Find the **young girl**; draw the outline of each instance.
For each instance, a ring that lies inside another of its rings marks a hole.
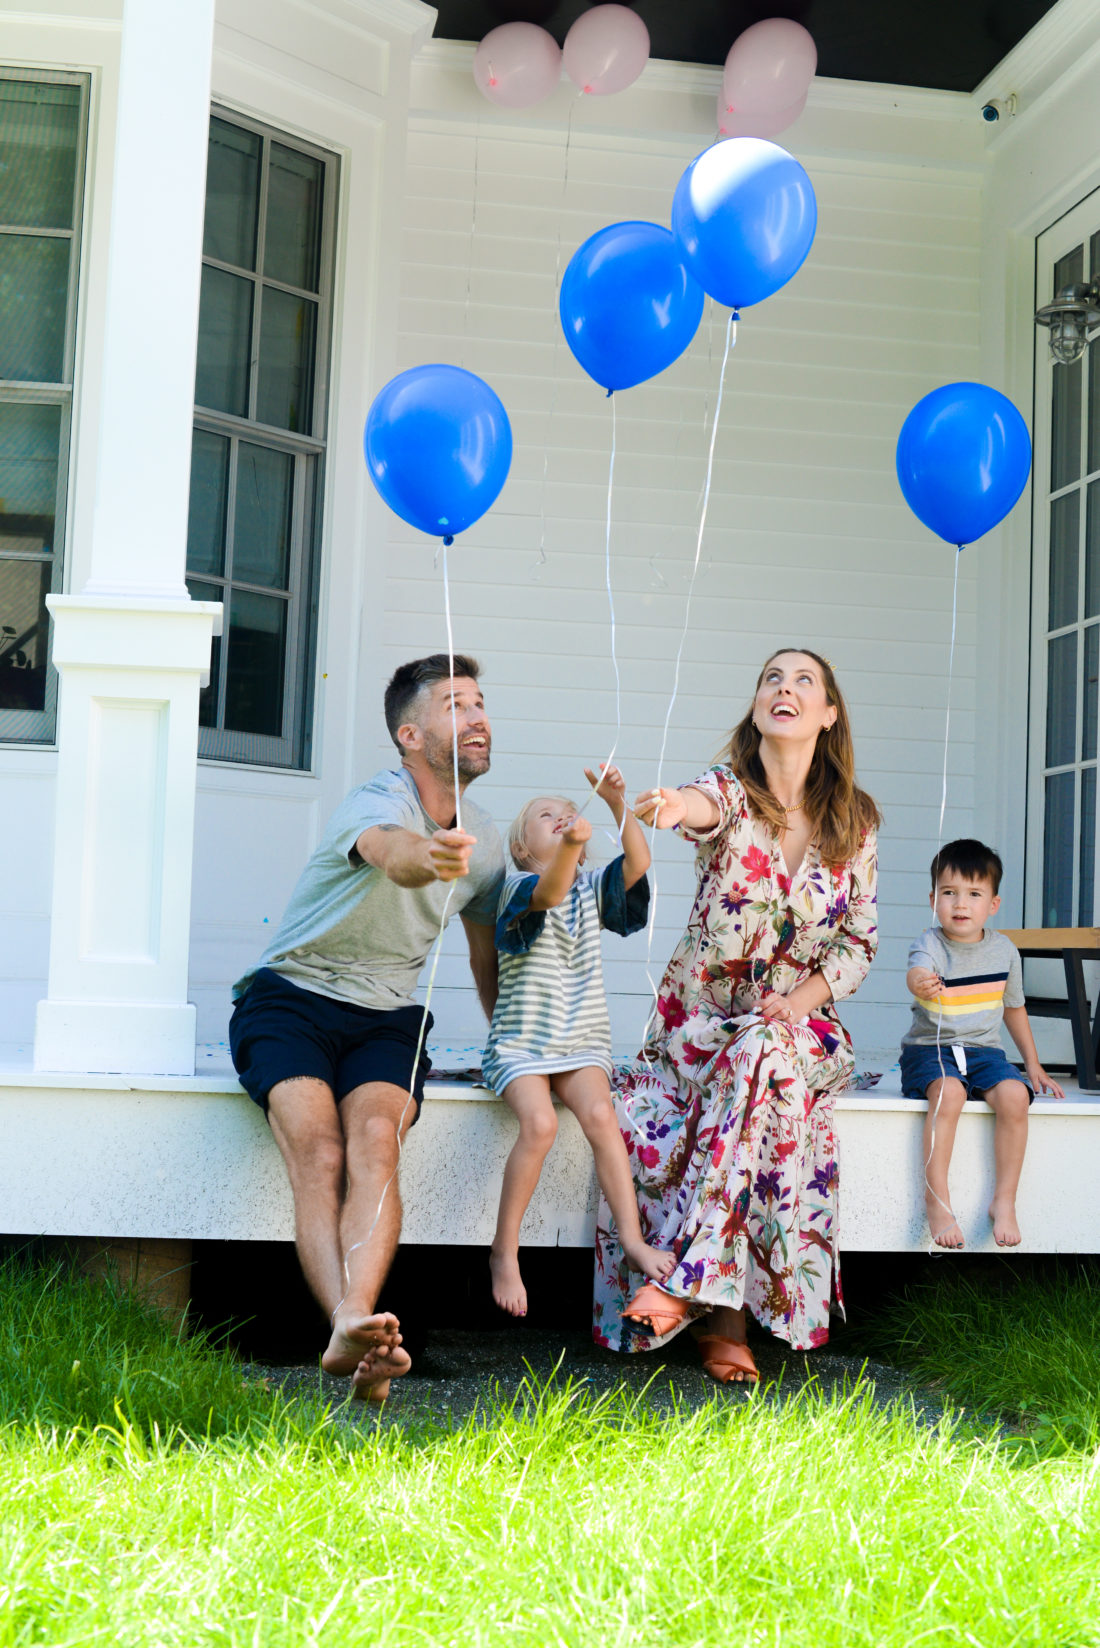
[[[578,1120],[592,1148],[599,1182],[614,1219],[623,1250],[633,1268],[654,1281],[668,1276],[675,1258],[644,1244],[628,1158],[613,1108],[608,1079],[612,1068],[609,1020],[602,982],[599,929],[601,925],[625,936],[644,927],[647,917],[649,852],[639,824],[624,803],[624,780],[617,768],[609,767],[600,780],[586,768],[585,777],[607,803],[620,828],[623,853],[600,871],[582,868],[592,825],[561,797],[539,797],[526,804],[513,825],[508,843],[517,869],[506,877],[498,909],[499,992],[483,1063],[484,1078],[516,1113],[521,1131],[506,1163],[497,1225],[490,1256],[493,1298],[500,1308],[516,1316],[526,1315],[527,1299],[518,1264],[520,1226],[557,1130],[550,1089]]]

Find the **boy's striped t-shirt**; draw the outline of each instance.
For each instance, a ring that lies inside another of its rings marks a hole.
[[[947,1041],[968,1046],[1000,1047],[1003,1010],[1025,1005],[1020,955],[1013,944],[1003,934],[987,928],[977,944],[964,944],[953,941],[937,926],[923,932],[910,947],[907,968],[922,967],[936,972],[944,983],[940,994],[930,1001],[912,997],[912,1020],[901,1046],[930,1045]]]

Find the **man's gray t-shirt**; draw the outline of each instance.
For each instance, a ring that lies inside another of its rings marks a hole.
[[[1025,1006],[1021,961],[1015,946],[1003,934],[987,928],[978,943],[964,944],[953,941],[938,926],[925,930],[910,946],[907,970],[920,966],[939,974],[944,988],[934,1000],[913,999],[913,1020],[901,1043],[902,1047],[943,1044],[979,1047],[1001,1047],[1001,1029],[1004,1009]]]
[[[449,888],[455,888],[448,912],[489,927],[494,926],[504,864],[502,844],[495,826],[483,810],[463,799],[462,827],[477,838],[468,875],[452,883],[434,881],[420,888],[399,887],[379,869],[351,856],[360,834],[373,827],[392,824],[427,838],[441,828],[422,807],[413,778],[403,769],[382,772],[350,793],[330,819],[323,838],[301,873],[275,937],[256,965],[233,985],[234,1000],[243,996],[259,968],[267,967],[306,990],[371,1009],[388,1010],[411,1005],[423,962],[437,937]]]

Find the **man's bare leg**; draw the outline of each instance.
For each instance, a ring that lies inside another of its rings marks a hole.
[[[995,1188],[989,1211],[997,1246],[1008,1247],[1019,1245],[1022,1237],[1016,1214],[1016,1197],[1025,1154],[1028,1132],[1030,1094],[1023,1081],[1006,1079],[987,1091],[984,1096],[995,1113],[994,1148],[995,1170]]]
[[[931,1082],[926,1090],[928,1106],[924,1128],[925,1186],[926,1213],[933,1242],[944,1249],[958,1249],[964,1246],[964,1237],[951,1208],[948,1184],[948,1176],[958,1120],[966,1102],[966,1089],[957,1078],[948,1077]]]
[[[375,1303],[397,1250],[401,1227],[401,1203],[398,1179],[399,1145],[416,1115],[416,1106],[407,1091],[390,1083],[365,1083],[344,1097],[339,1108],[344,1137],[347,1184],[339,1225],[341,1294],[333,1315],[333,1336],[321,1362],[328,1371],[352,1374],[353,1393],[359,1398],[380,1401],[388,1394],[391,1379],[407,1373],[412,1362],[402,1346],[397,1318],[391,1313],[375,1313]]]
[[[294,1200],[296,1248],[305,1280],[330,1321],[343,1289],[339,1234],[339,1223],[346,1174],[344,1136],[332,1089],[323,1080],[300,1076],[277,1083],[269,1093],[268,1121],[287,1167]]]

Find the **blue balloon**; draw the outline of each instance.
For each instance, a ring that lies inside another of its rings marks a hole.
[[[505,408],[496,393],[478,376],[453,365],[433,364],[412,368],[396,376],[379,392],[369,410],[364,431],[364,448],[370,476],[383,499],[398,516],[420,531],[450,538],[478,520],[495,501],[508,475],[512,453],[512,434]]]
[[[559,308],[565,338],[578,362],[596,382],[609,391],[629,388],[658,374],[674,362],[693,339],[702,315],[705,294],[686,268],[669,230],[648,221],[629,221],[608,226],[591,236],[572,256],[562,279]]]
[[[725,140],[704,151],[687,167],[676,188],[672,210],[672,230],[689,269],[707,293],[721,303],[738,310],[761,301],[785,285],[800,268],[812,245],[817,223],[817,202],[810,179],[801,164],[780,147],[762,139],[745,137]]]
[[[1031,443],[1025,421],[1010,399],[980,383],[960,382],[937,388],[917,403],[904,422],[898,439],[896,461],[898,480],[909,507],[924,524],[948,542],[960,546],[974,542],[999,523],[1014,506],[1026,486],[1031,464]]]

